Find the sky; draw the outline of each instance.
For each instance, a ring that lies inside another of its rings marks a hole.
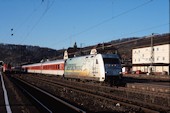
[[[138,37],[149,36],[153,33],[158,34],[170,33],[169,28],[170,24],[169,20],[170,0],[0,0],[0,43],[9,44],[29,45],[52,48],[57,50],[70,47],[76,42],[78,47],[83,47],[118,39],[126,38],[131,37]]]

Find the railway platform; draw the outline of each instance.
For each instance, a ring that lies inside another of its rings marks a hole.
[[[127,74],[123,75],[125,79],[129,79],[131,81],[128,81],[126,85],[128,88],[139,89],[147,91],[149,91],[161,93],[165,93],[170,94],[170,76],[168,75],[154,75],[138,74]]]
[[[158,75],[160,74],[154,75],[140,74],[125,74],[122,76],[127,77],[135,78],[144,79],[148,79],[155,80],[166,81],[170,81],[170,75]]]
[[[147,91],[149,91],[161,93],[165,93],[170,94],[170,86],[160,85],[152,84],[144,83],[146,84],[138,83],[130,83],[132,84],[127,84],[127,86],[128,88],[139,89]]]

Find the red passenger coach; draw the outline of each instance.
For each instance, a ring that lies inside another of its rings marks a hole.
[[[59,75],[63,76],[64,72],[64,62],[66,61],[62,60],[53,60],[55,61],[50,61],[39,63],[32,64],[28,65],[24,65],[21,67],[25,69],[26,70],[27,70],[28,73],[37,73],[48,74],[55,75]]]
[[[3,67],[3,72],[10,72],[11,70],[11,65],[9,64],[4,64]]]

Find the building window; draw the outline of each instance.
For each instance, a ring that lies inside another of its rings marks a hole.
[[[142,54],[142,57],[144,57],[144,54]]]
[[[136,62],[136,59],[134,59],[134,62]]]
[[[159,57],[157,57],[157,62],[159,59]]]
[[[164,51],[164,48],[162,48],[162,51]]]
[[[157,48],[157,51],[159,51],[159,48]]]
[[[137,60],[140,62],[140,59]]]
[[[165,57],[163,57],[163,60],[165,60]]]

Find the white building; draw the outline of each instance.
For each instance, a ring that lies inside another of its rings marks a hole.
[[[133,64],[132,71],[142,70],[140,71],[145,72],[146,72],[146,73],[151,71],[155,73],[160,73],[162,74],[166,72],[166,73],[170,75],[170,44],[165,44],[161,45],[153,46],[153,50],[152,52],[152,47],[148,47],[138,48],[132,50],[132,66]]]

